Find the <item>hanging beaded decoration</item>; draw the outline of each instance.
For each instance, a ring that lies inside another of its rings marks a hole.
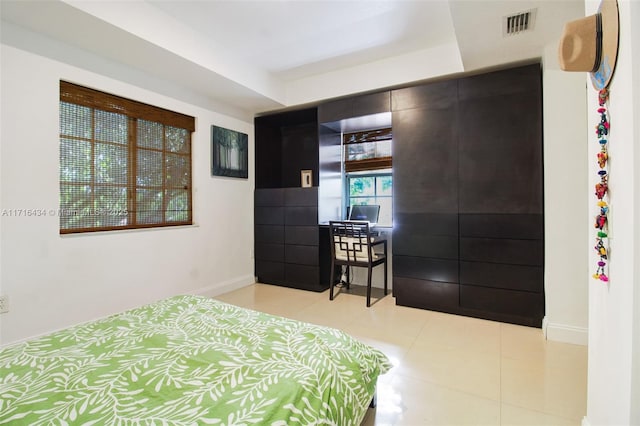
[[[600,181],[595,186],[595,194],[598,200],[597,205],[599,209],[599,213],[595,219],[595,228],[597,229],[595,249],[599,258],[597,265],[596,271],[593,275],[594,278],[607,283],[609,279],[606,273],[606,268],[608,257],[608,216],[609,208],[606,199],[608,199],[608,176],[606,168],[609,157],[608,154],[608,137],[610,126],[607,115],[606,104],[608,100],[609,91],[605,88],[599,91],[599,108],[597,110],[601,117],[600,122],[596,127],[596,132],[601,150],[597,154],[597,162],[600,170],[598,172]]]

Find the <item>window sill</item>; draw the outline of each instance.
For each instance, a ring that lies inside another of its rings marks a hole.
[[[130,233],[147,232],[159,231],[176,230],[181,230],[193,228],[199,228],[199,224],[193,224],[189,225],[164,226],[160,227],[153,227],[130,229],[108,230],[104,231],[82,232],[75,233],[59,234],[60,238],[71,238],[92,236],[109,235]]]

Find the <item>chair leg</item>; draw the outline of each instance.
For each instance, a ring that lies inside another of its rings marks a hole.
[[[331,263],[330,283],[330,300],[333,300],[334,298],[334,283],[335,265],[333,261]]]
[[[350,270],[351,268],[347,265],[346,267],[345,265],[346,271],[346,283],[344,283],[347,289],[350,289],[350,280],[351,282],[350,274]]]
[[[387,261],[385,258],[384,265],[384,294],[386,297],[388,290],[388,276],[387,265]]]
[[[368,268],[367,283],[367,307],[370,307],[371,294],[372,278],[372,267],[370,264]]]

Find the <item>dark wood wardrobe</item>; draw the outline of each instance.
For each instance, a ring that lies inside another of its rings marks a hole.
[[[328,193],[321,185],[326,176],[340,175],[340,131],[348,121],[390,111],[393,136],[393,214],[392,247],[393,293],[397,304],[531,326],[540,327],[544,313],[544,244],[542,102],[541,68],[539,63],[476,75],[448,79],[330,101],[302,110],[269,114],[256,118],[256,212],[255,217],[256,273],[260,281],[319,291],[328,287],[327,256],[328,246],[318,222],[339,218],[330,217],[340,203],[340,186],[331,181],[325,187],[337,187],[338,194]],[[300,169],[312,169],[316,188],[300,189]]]
[[[544,313],[544,240],[541,71],[539,64],[392,91],[394,147],[393,155],[394,169],[393,288],[397,304],[540,327]]]

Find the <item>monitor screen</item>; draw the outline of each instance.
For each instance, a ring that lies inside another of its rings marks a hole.
[[[349,220],[367,221],[371,223],[377,223],[379,214],[380,206],[378,205],[352,205],[350,211]]]

